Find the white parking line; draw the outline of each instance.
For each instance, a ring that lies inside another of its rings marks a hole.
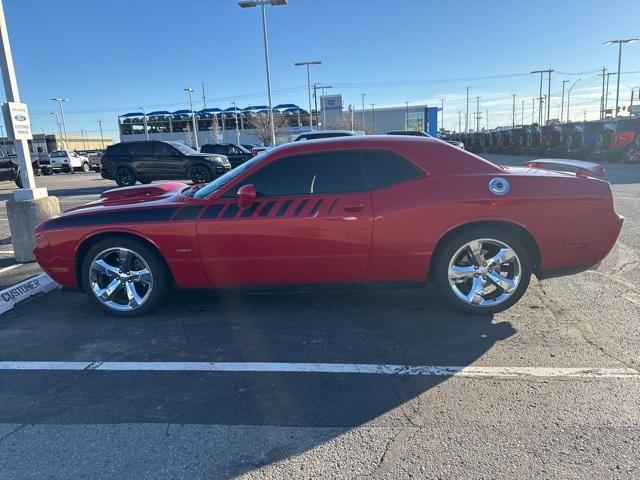
[[[14,253],[14,251],[12,250],[0,250],[0,255],[13,255]]]
[[[4,268],[0,269],[0,273],[3,273],[14,269],[19,267],[23,265],[24,264],[19,263],[18,264],[14,264]]]
[[[307,373],[366,374],[391,375],[456,376],[464,377],[497,378],[551,378],[555,377],[578,378],[599,378],[640,379],[640,371],[629,368],[590,368],[517,367],[449,366],[427,366],[355,364],[307,363],[236,362],[101,362],[5,361],[0,363],[0,370],[47,370],[78,371],[82,370],[155,372],[159,371],[174,372],[236,372]]]

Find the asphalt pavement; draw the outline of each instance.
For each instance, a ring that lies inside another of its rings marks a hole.
[[[529,291],[515,307],[494,316],[470,317],[447,308],[433,290],[314,291],[265,295],[216,294],[208,291],[175,292],[158,314],[126,321],[102,314],[80,293],[56,291],[28,300],[0,317],[0,479],[134,478],[139,479],[297,478],[640,478],[640,328],[640,167],[606,164],[618,212],[627,217],[619,240],[609,257],[595,270],[541,282],[533,278]],[[40,177],[65,207],[86,202],[111,185],[94,174]],[[31,265],[10,269],[13,280],[38,271]],[[10,239],[0,216],[0,249],[10,250]],[[503,165],[522,163],[523,157],[489,156]],[[6,201],[10,192],[0,183],[0,201]],[[13,281],[0,272],[0,285]],[[11,265],[8,253],[0,265]]]

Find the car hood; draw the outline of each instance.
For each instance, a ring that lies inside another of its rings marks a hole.
[[[101,194],[98,200],[65,211],[63,215],[78,213],[103,212],[106,210],[128,208],[137,206],[144,207],[155,205],[160,205],[181,204],[186,197],[179,193],[189,186],[181,182],[168,182],[164,183],[119,188],[108,190]]]

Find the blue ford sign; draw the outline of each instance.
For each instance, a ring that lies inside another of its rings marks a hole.
[[[28,118],[26,116],[18,114],[14,116],[15,120],[20,121],[24,121]]]

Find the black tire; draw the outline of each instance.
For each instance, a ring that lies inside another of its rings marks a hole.
[[[633,144],[626,148],[623,154],[623,162],[630,164],[636,164],[640,163],[640,145],[636,144]]]
[[[52,175],[54,173],[52,168],[48,166],[41,168],[41,173],[46,176]]]
[[[15,183],[18,188],[23,188],[23,185],[22,180],[20,175],[20,171],[18,171],[17,174],[17,176],[15,180]]]
[[[82,171],[85,173],[89,173],[91,169],[90,170],[90,166],[88,162],[83,162],[82,167]]]
[[[210,168],[204,165],[197,164],[193,166],[190,173],[190,177],[191,181],[195,184],[201,184],[210,182],[214,178]]]
[[[127,167],[121,167],[116,170],[115,176],[115,180],[118,186],[123,187],[131,186],[135,185],[137,179],[136,178],[135,172],[131,169]]]
[[[435,282],[449,304],[458,309],[468,313],[482,315],[490,315],[508,309],[522,297],[528,287],[533,266],[531,253],[527,249],[526,244],[520,237],[509,232],[494,228],[480,226],[462,230],[445,239],[446,243],[438,247],[431,271]],[[465,301],[458,297],[449,282],[449,265],[456,253],[469,242],[481,239],[489,239],[496,240],[510,247],[516,254],[520,261],[520,279],[518,285],[505,300],[496,305],[476,305]]]
[[[163,260],[157,251],[145,243],[135,239],[115,235],[99,241],[88,250],[81,262],[81,284],[83,289],[97,306],[104,311],[120,317],[134,317],[148,314],[158,307],[166,298],[172,284],[171,275]],[[152,288],[145,300],[142,304],[134,309],[124,311],[111,308],[100,301],[92,291],[90,279],[90,268],[93,261],[100,253],[115,248],[127,249],[144,260],[148,266],[153,278]]]

